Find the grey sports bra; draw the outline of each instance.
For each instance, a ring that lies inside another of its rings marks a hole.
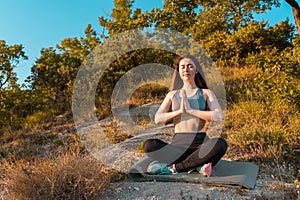
[[[206,102],[204,97],[203,92],[201,88],[198,88],[197,92],[192,96],[188,97],[187,98],[189,103],[191,107],[191,108],[204,111],[205,109],[206,111]],[[176,90],[172,98],[172,111],[178,110],[180,108],[181,98],[179,94],[179,90]]]

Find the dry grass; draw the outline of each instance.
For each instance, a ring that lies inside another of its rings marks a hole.
[[[123,141],[129,138],[130,136],[128,135],[118,126],[116,121],[115,120],[111,120],[108,125],[107,125],[102,128],[104,128],[103,130],[105,134],[105,135],[112,144],[115,144]]]
[[[291,108],[286,105],[275,104],[277,103],[275,101],[272,105],[268,105],[256,101],[242,102],[235,105],[227,111],[226,128],[226,133],[227,133],[229,142],[236,145],[241,149],[252,154],[255,154],[261,157],[272,158],[276,155],[283,159],[287,157],[293,158],[300,150],[300,134],[297,128],[300,122],[300,113]]]
[[[31,199],[92,199],[96,199],[103,195],[106,189],[112,180],[116,179],[116,172],[107,169],[97,160],[91,157],[82,157],[76,152],[71,153],[69,152],[35,161],[30,163],[19,161],[14,164],[6,165],[7,169],[7,175],[4,182],[5,192],[4,199],[16,199],[20,200]]]
[[[287,102],[287,100],[277,96],[271,89],[265,88],[265,90],[258,90],[261,83],[256,78],[263,75],[261,70],[253,66],[249,66],[242,68],[220,68],[225,79],[225,86],[227,91],[228,101],[228,105],[226,113],[225,126],[225,132],[229,143],[236,148],[242,151],[244,155],[247,154],[251,157],[256,157],[274,159],[281,161],[287,158],[293,159],[300,155],[300,134],[298,130],[300,115],[298,107]],[[279,88],[283,85],[275,85],[274,88]],[[272,95],[272,98],[266,99]],[[275,80],[277,77],[273,77]]]
[[[221,68],[222,74],[224,78],[227,95],[228,104],[226,112],[224,135],[229,145],[227,156],[232,159],[241,160],[254,160],[262,163],[266,163],[268,167],[268,171],[283,181],[292,182],[299,178],[299,170],[300,142],[300,134],[299,130],[300,118],[299,106],[295,103],[297,99],[293,101],[289,101],[292,96],[288,97],[287,91],[296,89],[296,87],[290,87],[295,83],[289,83],[282,81],[282,74],[273,72],[268,74],[263,73],[262,70],[253,66],[248,66],[243,68]],[[271,74],[275,76],[267,76]],[[287,165],[291,167],[283,167]],[[295,79],[295,82],[300,81]]]
[[[36,128],[27,130],[26,129],[15,131],[8,129],[2,129],[0,153],[1,153],[0,166],[0,185],[4,190],[3,199],[85,199],[95,199],[103,195],[110,182],[120,178],[118,173],[107,168],[95,158],[88,156],[84,147],[75,133],[74,124],[60,116],[51,127],[51,131],[44,130]]]
[[[30,160],[35,157],[39,156],[42,148],[48,143],[52,142],[56,136],[50,132],[39,130],[40,131],[24,130],[26,129],[20,130],[15,130],[8,128],[2,128],[0,131],[1,132],[0,137],[0,159],[2,158],[8,160],[13,161],[21,159]]]
[[[143,105],[149,103],[154,103],[161,102],[169,90],[169,89],[158,84],[150,83],[152,84],[146,84],[137,89],[131,96],[129,104],[134,106],[138,106]]]

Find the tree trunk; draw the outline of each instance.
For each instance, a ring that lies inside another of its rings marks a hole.
[[[297,4],[296,0],[285,0],[292,8],[292,10],[294,17],[295,22],[298,34],[299,36],[300,34],[300,7],[298,3]]]

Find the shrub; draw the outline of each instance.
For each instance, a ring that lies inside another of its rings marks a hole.
[[[222,75],[224,78],[226,93],[228,103],[237,103],[237,102],[250,100],[252,99],[251,94],[254,93],[255,89],[254,85],[256,84],[254,80],[261,72],[262,74],[262,70],[253,66],[249,65],[251,66],[239,67],[224,67],[220,68],[222,73]]]
[[[149,103],[154,103],[161,102],[167,93],[169,89],[158,84],[150,83],[151,84],[146,84],[142,86],[135,91],[130,98],[130,100],[129,104],[132,105],[138,106],[143,105]]]
[[[300,67],[299,58],[299,49],[289,49],[289,48],[282,52],[277,51],[277,49],[273,49],[272,51],[265,51],[258,54],[249,55],[247,61],[249,64],[261,69],[261,73],[257,74],[257,76],[254,80],[254,84],[253,86],[255,90],[256,96],[266,101],[273,101],[277,99],[280,99],[292,105],[295,104],[300,108],[300,92],[299,65]]]
[[[111,180],[115,178],[116,173],[107,169],[98,161],[90,157],[81,157],[74,153],[65,153],[55,157],[36,161],[30,164],[25,162],[19,162],[11,166],[7,169],[8,173],[6,180],[4,182],[6,192],[4,197],[7,199],[81,199],[96,199],[103,195]]]
[[[230,143],[236,145],[245,152],[261,158],[274,158],[274,155],[282,160],[289,157],[289,158],[293,159],[297,158],[300,148],[300,134],[297,127],[300,122],[300,114],[295,107],[286,105],[279,101],[275,101],[267,103],[256,101],[245,101],[247,102],[242,102],[232,105],[227,111],[227,117],[225,123],[225,129]]]
[[[229,102],[248,101],[259,101],[267,103],[279,100],[291,105],[295,105],[300,109],[300,91],[299,66],[300,66],[299,50],[287,48],[284,52],[280,52],[276,49],[269,51],[263,51],[258,54],[252,54],[247,57],[246,61],[247,65],[243,67],[222,67],[221,69],[224,77],[227,94]]]
[[[45,125],[53,120],[55,115],[55,112],[50,110],[51,111],[38,111],[33,114],[26,117],[26,123],[25,121],[24,126],[25,128],[36,129],[40,128],[41,126],[45,126]]]

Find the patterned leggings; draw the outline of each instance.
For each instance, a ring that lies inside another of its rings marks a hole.
[[[225,140],[221,138],[209,138],[204,131],[200,133],[176,133],[172,139],[171,145],[159,139],[149,139],[145,141],[143,148],[145,153],[150,157],[161,162],[166,163],[169,165],[174,164],[178,172],[185,172],[190,170],[196,167],[201,166],[207,163],[211,162],[213,166],[220,160],[225,153],[227,149],[227,144]]]

